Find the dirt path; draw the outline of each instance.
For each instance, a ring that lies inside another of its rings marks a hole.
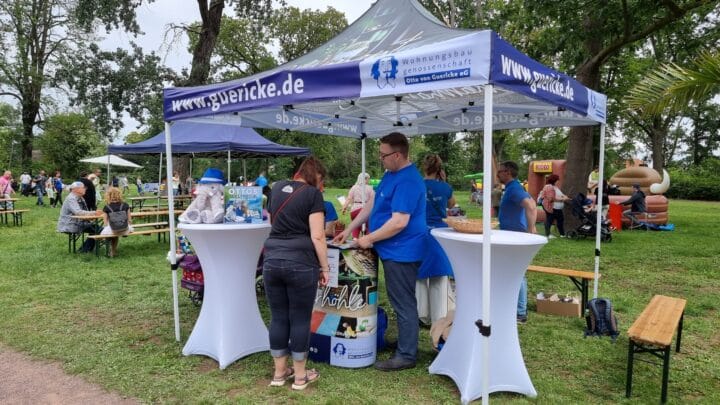
[[[50,404],[54,405],[63,404],[120,404],[124,405],[139,404],[137,400],[124,398],[117,394],[109,392],[99,386],[89,383],[79,377],[69,375],[56,363],[35,360],[24,354],[12,350],[6,347],[0,346],[0,404]]]

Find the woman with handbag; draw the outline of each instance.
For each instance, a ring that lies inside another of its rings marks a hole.
[[[551,239],[555,237],[550,232],[554,220],[561,238],[565,238],[564,223],[564,217],[563,210],[565,202],[571,199],[564,194],[556,184],[559,179],[559,175],[553,174],[546,179],[546,184],[542,190],[540,196],[542,199],[542,206],[545,213],[545,232],[547,237]]]
[[[264,245],[263,279],[267,299],[271,313],[269,332],[270,352],[274,362],[274,374],[269,386],[283,386],[287,380],[293,380],[292,390],[302,390],[319,378],[319,372],[306,368],[310,334],[310,322],[318,284],[325,286],[330,278],[325,233],[323,196],[320,190],[326,171],[321,162],[313,157],[309,157],[301,165],[293,180],[276,182],[271,191],[268,207],[272,228],[269,236]],[[288,357],[292,357],[292,368],[288,364]]]

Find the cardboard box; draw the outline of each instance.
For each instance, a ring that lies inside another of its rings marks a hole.
[[[572,301],[566,302],[562,301],[566,296],[558,296],[559,300],[555,301],[550,299],[552,297],[547,294],[543,300],[538,298],[536,302],[537,312],[570,317],[581,317],[581,306],[578,298],[572,298]]]

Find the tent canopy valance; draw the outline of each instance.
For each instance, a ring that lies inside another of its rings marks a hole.
[[[447,28],[413,0],[389,1],[380,0],[345,31],[310,53],[275,69],[234,81],[188,88],[167,88],[164,92],[164,114],[166,121],[188,120],[206,122],[227,122],[248,127],[273,128],[350,137],[381,137],[392,131],[400,131],[408,135],[481,130],[484,124],[484,85],[493,84],[493,129],[596,125],[605,122],[606,97],[582,85],[571,77],[544,66],[523,54],[490,30],[474,31]]]
[[[289,156],[305,156],[310,154],[310,150],[306,148],[287,146],[274,143],[263,137],[251,128],[246,128],[238,126],[219,123],[210,124],[206,123],[178,122],[173,128],[171,133],[173,153],[210,153],[215,152],[225,154],[229,151],[237,157],[266,157]],[[126,145],[112,145],[107,149],[112,153],[131,154],[163,153],[166,149],[166,144],[165,131],[149,139],[138,143]]]

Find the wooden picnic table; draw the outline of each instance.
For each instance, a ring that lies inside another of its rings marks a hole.
[[[132,197],[127,199],[130,201],[131,207],[133,210],[137,207],[142,209],[142,208],[146,201],[155,200],[161,200],[168,201],[168,196],[141,196],[137,197]],[[186,201],[190,201],[193,197],[190,195],[179,195],[174,197],[176,207],[182,207]]]
[[[14,203],[19,199],[15,198],[0,198],[0,223],[9,224],[8,215],[11,215],[15,226],[22,226],[22,214],[29,211],[28,209],[24,209],[20,210],[14,207]],[[9,208],[7,203],[8,203],[13,203]]]

